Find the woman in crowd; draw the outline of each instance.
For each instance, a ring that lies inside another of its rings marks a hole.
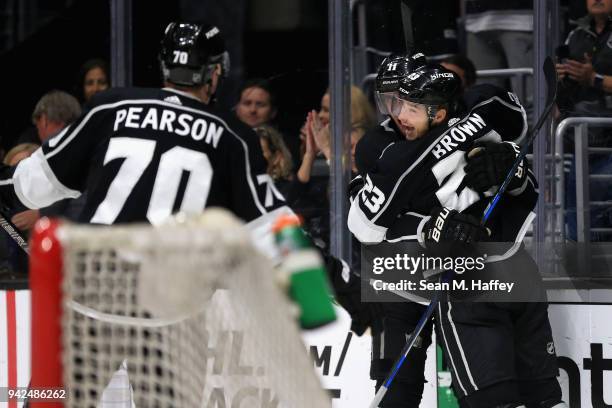
[[[356,144],[365,133],[365,131],[376,124],[376,117],[373,109],[367,98],[361,89],[352,84],[351,89],[351,148],[352,170],[356,172],[354,156]],[[323,96],[321,102],[321,107],[319,112],[312,111],[308,114],[305,126],[307,131],[311,132],[317,149],[322,154],[328,162],[331,158],[330,131],[329,132],[330,108],[330,95],[328,90]],[[311,167],[308,162],[304,163],[304,159],[310,160],[314,160],[314,154],[304,158],[302,164],[306,168]],[[307,181],[308,177],[306,172],[302,172],[300,179],[302,181]]]
[[[77,85],[78,87],[77,94],[81,102],[85,103],[90,100],[92,96],[99,92],[103,91],[110,88],[110,78],[108,65],[104,60],[98,59],[90,59],[83,64],[79,71]]]
[[[270,175],[279,191],[285,196],[287,196],[291,181],[293,179],[292,170],[292,160],[291,155],[286,145],[280,132],[270,125],[262,125],[254,129],[259,137],[264,157],[268,163],[267,172]]]
[[[330,128],[329,119],[330,96],[328,91],[322,96],[320,112],[310,111],[300,133],[302,159],[288,202],[296,212],[303,216],[306,228],[319,246],[326,247],[329,241],[329,201],[328,197],[329,175],[329,163],[331,159]],[[354,156],[355,146],[366,130],[375,125],[376,119],[373,108],[360,88],[352,85],[351,90],[351,144],[352,170],[356,171]]]

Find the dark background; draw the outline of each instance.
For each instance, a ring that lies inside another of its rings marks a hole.
[[[295,152],[300,127],[308,110],[318,109],[321,97],[327,87],[328,73],[327,0],[133,0],[133,74],[134,86],[161,86],[157,57],[159,42],[164,29],[169,22],[177,19],[206,20],[219,26],[225,38],[232,60],[232,77],[224,83],[219,92],[219,104],[226,108],[235,106],[240,85],[246,79],[261,77],[270,79],[278,100],[279,110],[276,123],[291,149]],[[90,58],[110,59],[110,0],[0,0],[0,77],[3,81],[0,109],[0,147],[6,149],[12,146],[21,132],[31,125],[31,114],[38,99],[51,89],[61,89],[76,94],[76,79],[80,66]],[[367,8],[368,44],[380,50],[401,51],[404,45],[400,17],[399,0],[364,0]],[[451,8],[421,0],[401,0],[429,5],[423,21],[427,24],[434,15],[440,18],[451,12]],[[585,14],[584,0],[560,0],[563,7],[569,11],[564,20],[576,18]],[[368,61],[374,71],[381,60]]]
[[[224,2],[217,0],[148,1],[133,0],[133,81],[135,86],[159,87],[161,82],[157,59],[158,46],[164,29],[169,22],[178,19],[205,19],[221,28],[231,54],[234,77],[224,83],[219,98],[221,105],[230,108],[236,103],[238,88],[243,79],[258,77],[270,78],[277,93],[279,105],[278,125],[288,139],[297,138],[299,129],[309,109],[318,108],[320,99],[327,85],[327,0],[293,1],[293,8],[274,7],[274,0],[235,0]],[[0,76],[3,80],[0,116],[0,146],[6,149],[12,146],[19,134],[31,125],[31,114],[38,99],[45,93],[53,89],[64,90],[76,95],[77,74],[82,63],[91,58],[110,59],[110,2],[106,0],[29,0],[27,8],[4,13],[5,22],[0,43]],[[0,1],[0,5],[11,11],[7,1]]]

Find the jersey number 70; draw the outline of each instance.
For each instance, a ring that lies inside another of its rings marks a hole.
[[[210,190],[213,171],[209,158],[205,153],[188,149],[180,146],[175,146],[161,155],[157,172],[146,215],[151,224],[158,224],[171,215],[176,198],[183,171],[190,172],[180,208],[182,212],[198,212],[202,211],[207,201]],[[114,179],[111,183],[104,199],[97,208],[90,222],[104,224],[112,224],[120,213],[128,197],[153,159],[156,142],[151,140],[124,137],[110,138],[109,145],[105,155],[104,165],[117,158],[125,158]]]

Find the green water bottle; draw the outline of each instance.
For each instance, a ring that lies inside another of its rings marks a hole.
[[[302,328],[315,328],[336,320],[336,314],[333,307],[330,286],[321,255],[312,245],[302,229],[300,220],[294,216],[280,216],[273,228],[276,242],[283,257],[282,267],[289,275],[289,292],[291,297],[300,309],[300,324]]]

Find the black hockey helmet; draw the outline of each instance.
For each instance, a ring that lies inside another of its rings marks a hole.
[[[445,68],[438,64],[428,64],[414,71],[400,80],[397,91],[398,95],[401,99],[420,104],[435,106],[452,104],[460,91],[461,85],[461,81],[457,74]]]
[[[227,76],[229,71],[229,56],[225,48],[224,41],[218,28],[213,25],[184,22],[172,22],[167,26],[161,44],[159,58],[164,80],[183,86],[196,86],[209,83],[217,63],[222,65],[222,76]]]
[[[388,111],[384,112],[397,118],[400,114],[403,106],[408,102],[425,106],[430,122],[433,121],[439,107],[443,106],[450,114],[455,109],[457,97],[459,93],[461,85],[461,80],[455,73],[437,64],[426,64],[400,79],[397,90],[392,97],[387,97],[384,106]]]
[[[427,61],[425,55],[419,52],[412,54],[393,54],[385,58],[379,67],[376,78],[376,91],[382,93],[391,92],[395,92],[399,83],[399,80],[417,69],[426,65]]]
[[[382,114],[391,114],[390,104],[396,93],[400,80],[412,72],[426,65],[427,61],[424,53],[416,52],[418,53],[398,54],[393,54],[384,59],[378,70],[375,83],[375,98],[378,109]]]

